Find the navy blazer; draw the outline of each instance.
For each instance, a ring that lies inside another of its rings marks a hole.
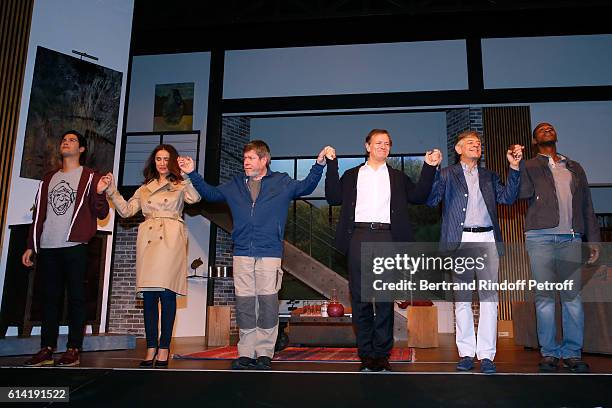
[[[468,202],[468,188],[461,164],[457,163],[440,170],[440,177],[436,179],[426,203],[429,207],[434,207],[443,202],[442,220],[440,246],[442,250],[453,250],[459,247],[461,240],[466,214],[465,210]],[[520,181],[520,172],[510,168],[505,187],[496,173],[483,167],[478,167],[479,187],[492,222],[496,242],[502,242],[502,238],[499,223],[496,204],[512,205],[518,197]],[[502,249],[499,245],[499,252],[502,253]]]
[[[390,209],[391,233],[394,242],[406,242],[412,240],[412,230],[408,213],[408,203],[419,204],[424,204],[431,190],[433,181],[437,175],[436,167],[423,163],[419,180],[415,184],[405,173],[388,166],[391,196]],[[327,160],[328,165],[325,182],[325,195],[329,205],[341,205],[340,216],[336,227],[335,242],[336,248],[346,255],[348,251],[350,241],[354,230],[355,210],[357,195],[357,182],[359,170],[363,164],[347,170],[340,179],[338,171],[338,160]]]

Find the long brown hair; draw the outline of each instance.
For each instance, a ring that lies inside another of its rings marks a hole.
[[[178,157],[178,152],[172,145],[166,144],[159,144],[152,152],[146,162],[143,173],[145,179],[144,184],[148,183],[154,179],[159,179],[160,175],[156,168],[155,159],[157,152],[164,150],[170,154],[168,165],[169,174],[166,177],[169,182],[177,183],[183,180],[177,161]]]

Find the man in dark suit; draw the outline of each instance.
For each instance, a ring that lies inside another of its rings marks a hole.
[[[501,256],[501,245],[498,249],[495,243],[502,241],[496,206],[498,203],[509,205],[514,203],[518,195],[520,178],[519,163],[522,157],[522,146],[516,145],[506,153],[510,166],[506,186],[502,184],[497,174],[483,167],[477,167],[482,152],[480,135],[476,131],[468,130],[461,133],[458,137],[455,149],[459,157],[458,163],[440,170],[440,176],[435,182],[426,204],[433,207],[443,202],[440,250],[451,251],[461,248],[461,255],[476,256],[486,256],[485,267],[481,270],[457,270],[452,279],[457,282],[472,282],[476,273],[478,280],[498,281],[499,254]],[[473,360],[475,355],[481,361],[481,371],[485,373],[496,373],[496,368],[493,362],[496,350],[498,291],[479,290],[480,312],[477,337],[474,332],[474,324],[471,303],[472,291],[455,291],[456,342],[460,358],[457,370],[468,371],[474,368]]]
[[[386,160],[390,152],[392,141],[388,131],[381,129],[374,129],[366,136],[365,147],[369,157],[366,163],[346,171],[340,179],[338,172],[338,162],[332,152],[333,160],[328,160],[325,188],[326,199],[330,205],[342,205],[339,222],[336,229],[335,246],[348,257],[349,285],[351,297],[353,323],[356,327],[358,352],[362,362],[360,371],[391,371],[388,359],[393,345],[393,302],[375,302],[375,315],[371,299],[362,299],[361,274],[361,244],[367,242],[400,242],[413,240],[408,212],[408,203],[423,204],[429,195],[441,157],[440,151],[436,149],[427,153],[418,183],[414,184],[407,175],[386,165]]]

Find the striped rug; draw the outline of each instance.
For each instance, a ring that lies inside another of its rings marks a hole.
[[[307,347],[288,347],[281,351],[274,354],[273,361],[314,361],[343,362],[360,361],[356,348]],[[178,359],[211,360],[232,360],[238,358],[238,354],[236,346],[225,346],[182,355],[175,354],[173,358]],[[415,362],[415,348],[402,347],[392,349],[391,355],[389,360],[392,362]]]

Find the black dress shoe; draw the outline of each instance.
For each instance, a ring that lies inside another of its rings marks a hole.
[[[376,359],[375,358],[375,363],[376,371],[388,372],[392,371],[392,369],[388,359],[388,357],[380,357]]]
[[[258,370],[271,370],[271,358],[266,356],[259,356],[256,360],[256,364],[255,369]]]
[[[244,356],[242,356],[237,359],[233,360],[231,366],[232,370],[251,370],[256,368],[256,363],[258,362],[254,359]]]
[[[168,355],[166,359],[167,360],[160,360],[156,358],[155,357],[154,366],[156,368],[167,368],[170,356],[169,352],[168,350]]]
[[[155,359],[159,350],[155,349],[155,352],[151,360],[142,360],[139,365],[140,368],[152,368],[154,365]]]
[[[379,371],[374,358],[367,356],[369,357],[362,357],[361,360],[361,364],[359,370],[361,372],[372,372]]]
[[[154,359],[150,359],[152,360],[142,360],[139,365],[140,368],[152,368],[154,364]]]
[[[155,360],[154,364],[154,368],[167,368],[168,366],[168,361],[169,359],[165,360]]]

